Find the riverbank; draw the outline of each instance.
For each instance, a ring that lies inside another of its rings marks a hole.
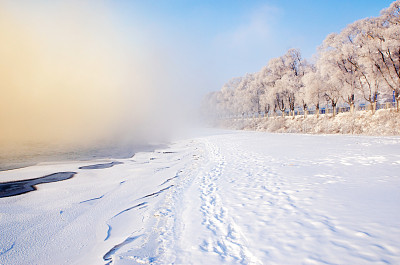
[[[361,135],[386,136],[400,135],[400,113],[392,109],[383,109],[376,111],[374,115],[369,111],[360,111],[353,113],[339,113],[334,117],[330,114],[313,115],[290,117],[266,117],[238,119],[225,119],[214,122],[214,126],[230,129],[243,130],[250,130],[280,133],[294,133],[317,134],[357,134]]]

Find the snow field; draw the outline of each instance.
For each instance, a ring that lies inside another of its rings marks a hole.
[[[395,221],[399,214],[397,204],[399,196],[395,194],[399,187],[398,164],[398,152],[388,155],[383,153],[385,146],[377,147],[373,146],[374,141],[382,141],[377,138],[369,138],[287,135],[268,135],[256,133],[238,133],[229,137],[221,136],[213,141],[221,150],[221,157],[227,162],[221,178],[217,181],[225,211],[225,213],[235,213],[231,216],[240,234],[251,240],[244,240],[243,249],[250,249],[253,255],[263,263],[274,264],[324,263],[333,264],[397,263],[399,257],[398,238],[400,230]],[[257,263],[256,258],[248,262],[238,258],[238,263]],[[395,187],[382,184],[389,180]],[[219,253],[218,247],[212,250]],[[390,191],[387,195],[383,190]],[[220,258],[226,258],[223,253]],[[351,143],[355,140],[362,142]],[[390,176],[381,175],[386,173]]]
[[[73,178],[59,182],[37,185],[38,190],[18,196],[0,199],[0,264],[263,264],[400,264],[400,210],[399,206],[400,170],[400,137],[360,137],[333,135],[266,134],[257,132],[213,131],[209,135],[175,142],[168,149],[139,153],[128,159],[56,163],[45,163],[21,169],[1,172],[0,179],[6,181],[31,178],[62,171],[78,172]]]

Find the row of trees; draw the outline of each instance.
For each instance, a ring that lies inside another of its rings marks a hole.
[[[271,60],[259,72],[232,79],[224,85],[220,91],[211,93],[205,97],[203,107],[211,115],[234,115],[246,113],[269,113],[288,112],[294,114],[295,108],[303,108],[306,114],[308,108],[314,108],[317,114],[322,105],[328,105],[334,109],[339,105],[349,105],[351,111],[354,111],[355,103],[368,102],[375,108],[378,99],[383,100],[395,97],[397,107],[399,111],[400,89],[400,0],[391,3],[389,8],[382,10],[379,17],[362,19],[349,25],[339,33],[333,33],[328,35],[320,47],[313,63],[302,59],[300,51],[296,49],[290,49],[282,56]]]

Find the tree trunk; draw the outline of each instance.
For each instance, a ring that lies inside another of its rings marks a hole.
[[[307,112],[307,104],[303,104],[304,118],[306,118],[308,113]]]
[[[352,113],[352,115],[355,111],[355,101],[354,97],[355,98],[354,94],[351,94],[349,97],[348,95],[347,102],[350,106],[350,113]]]
[[[332,109],[333,117],[337,116],[336,115],[336,103],[332,102]]]
[[[355,110],[355,107],[354,102],[351,102],[350,105],[350,113],[354,114]]]

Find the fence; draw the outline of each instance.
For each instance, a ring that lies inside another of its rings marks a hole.
[[[277,116],[282,116],[282,112],[280,111],[275,112],[271,111],[267,113],[266,112],[254,113],[244,113],[236,115],[225,115],[217,117],[220,119],[236,119],[257,118]],[[383,109],[387,109],[396,108],[396,102],[387,102],[385,103],[376,103],[376,110]],[[368,104],[361,104],[355,107],[355,111],[367,111],[372,110],[372,105]],[[319,109],[319,114],[333,114],[333,108],[325,106]],[[348,106],[336,107],[336,113],[350,112],[350,107]],[[304,115],[304,110],[300,108],[296,108],[294,111],[294,116]],[[316,114],[316,108],[306,110],[307,114],[311,115]],[[284,116],[289,116],[292,114],[287,109]]]

